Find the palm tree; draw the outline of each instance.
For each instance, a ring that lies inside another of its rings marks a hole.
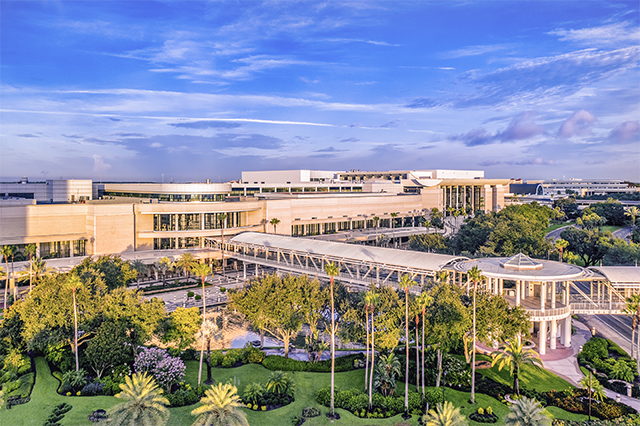
[[[379,220],[380,222],[380,217],[376,216],[374,216],[373,219],[376,229],[376,234],[378,230]]]
[[[116,426],[141,425],[165,425],[170,414],[166,406],[169,405],[169,401],[161,395],[163,392],[155,382],[155,380],[146,373],[136,373],[131,377],[125,377],[125,383],[120,385],[121,392],[114,396],[125,401],[113,407],[109,412],[110,422]]]
[[[468,271],[467,275],[469,279],[473,281],[473,326],[472,349],[472,367],[471,382],[472,380],[471,389],[471,404],[475,403],[475,374],[476,332],[476,299],[477,283],[487,278],[482,275],[482,271],[476,265]]]
[[[449,272],[445,270],[442,270],[436,273],[436,279],[439,283],[443,283],[447,281],[449,276]]]
[[[639,207],[632,206],[627,209],[624,214],[630,217],[632,221],[632,230],[635,226],[635,221],[636,217],[640,216],[640,209],[637,208]]]
[[[206,305],[205,282],[205,278],[211,274],[211,268],[205,263],[200,263],[193,266],[192,271],[193,273],[201,278],[202,288],[202,318],[206,320]],[[204,353],[205,339],[202,339],[200,358],[198,378],[198,386],[200,386],[201,382],[202,365]]]
[[[392,351],[388,356],[382,355],[379,358],[379,363],[376,369],[376,376],[374,382],[374,386],[379,389],[384,396],[393,395],[396,387],[396,378],[401,372],[401,366],[399,360]]]
[[[186,252],[182,254],[176,263],[176,267],[183,269],[183,274],[187,274],[187,278],[190,279],[191,268],[196,265],[197,261],[191,253]]]
[[[229,383],[223,384],[218,382],[218,385],[206,390],[205,395],[200,401],[202,405],[191,411],[191,415],[198,416],[192,426],[249,426],[244,413],[236,409],[241,406],[240,399],[237,393],[237,388]]]
[[[137,280],[138,286],[139,288],[139,283],[141,276],[148,273],[148,268],[146,264],[145,264],[140,260],[135,260],[131,263],[131,267],[136,271],[137,275]]]
[[[395,226],[395,219],[398,215],[398,214],[394,212],[390,214],[391,218],[390,223],[391,221],[391,228],[393,229]]]
[[[364,304],[365,317],[366,339],[366,354],[365,377],[365,391],[369,390],[368,389],[368,382],[369,360],[369,347],[370,337],[369,318],[368,313],[370,305],[370,301],[371,297],[376,293],[370,290],[364,294],[363,300]]]
[[[542,361],[536,352],[531,349],[524,349],[524,344],[516,339],[511,340],[509,339],[499,347],[499,349],[491,354],[493,358],[492,363],[492,367],[497,364],[500,371],[503,367],[508,367],[514,379],[513,390],[519,395],[519,374],[520,368],[524,365],[533,365],[537,364],[542,368]]]
[[[408,390],[409,368],[409,340],[408,327],[409,323],[408,308],[408,304],[409,300],[408,297],[409,287],[416,284],[411,278],[408,274],[404,274],[401,278],[399,283],[400,287],[404,289],[405,293],[405,344],[406,354],[405,377],[405,412],[408,412]]]
[[[639,358],[640,354],[636,354],[634,341],[637,325],[637,321],[640,314],[640,295],[633,295],[625,299],[626,305],[624,310],[624,314],[632,316],[632,321],[631,352],[631,358]]]
[[[425,359],[425,322],[426,308],[431,304],[433,299],[429,293],[423,291],[416,299],[417,305],[421,311],[422,317],[422,349],[421,347],[422,355],[422,374],[421,381],[423,397],[424,399],[425,393],[425,373],[424,369]]]
[[[505,418],[505,426],[551,426],[551,420],[545,415],[544,410],[537,400],[523,397],[511,404],[510,411]]]
[[[64,284],[65,288],[72,291],[72,295],[74,315],[74,344],[75,360],[76,372],[79,371],[78,341],[78,331],[77,314],[76,293],[77,289],[81,287],[82,283],[80,279],[77,275],[73,274],[68,278]]]
[[[226,261],[224,257],[224,232],[226,225],[228,214],[224,213],[222,213],[218,215],[218,219],[221,223],[221,244],[222,266],[222,275],[225,276]]]
[[[34,244],[30,244],[26,246],[24,250],[24,254],[29,257],[29,273],[30,271],[29,278],[30,276],[29,285],[29,293],[31,292],[32,288],[32,263],[33,257],[36,253],[38,247]]]
[[[460,408],[455,408],[451,402],[445,401],[444,404],[438,404],[436,410],[431,409],[428,413],[423,416],[422,420],[426,426],[460,426],[467,425],[466,417],[460,413]]]
[[[271,219],[269,223],[273,226],[274,230],[274,234],[278,233],[277,232],[277,225],[281,222],[277,217],[276,219],[275,217]]]
[[[53,269],[46,266],[46,262],[40,258],[36,256],[30,263],[30,267],[32,271],[33,281],[37,286],[39,279],[53,272]]]
[[[211,357],[210,344],[212,339],[217,339],[221,334],[216,322],[208,319],[204,319],[199,330],[197,334],[197,339],[202,339],[206,343],[207,351],[207,379],[204,383],[208,385],[213,384],[211,368]]]
[[[12,257],[16,246],[6,245],[0,250],[0,254],[4,257],[6,268],[5,290],[4,291],[4,308],[5,312],[7,308],[8,288],[10,276],[8,261],[9,257]]]
[[[569,243],[569,242],[561,238],[559,238],[555,240],[554,245],[559,252],[559,261],[562,262],[563,256],[563,252],[566,247],[568,247]]]
[[[419,357],[420,353],[419,348],[419,331],[420,313],[420,309],[417,305],[414,305],[415,321],[415,341],[416,363],[416,390],[420,390],[420,364]],[[423,368],[424,370],[424,365]]]
[[[372,407],[372,401],[373,379],[375,359],[375,333],[374,312],[375,308],[380,304],[380,295],[374,292],[373,291],[369,298],[369,302],[371,313],[371,367],[369,379],[369,411]]]
[[[332,262],[325,265],[325,271],[330,278],[330,291],[331,313],[331,327],[330,331],[331,335],[331,388],[330,411],[332,418],[335,414],[334,399],[334,386],[335,364],[335,335],[336,331],[335,324],[335,312],[334,289],[334,277],[339,274],[339,267]]]
[[[163,281],[163,287],[166,283],[166,274],[171,267],[173,266],[173,262],[167,257],[163,257],[155,264],[162,275]]]
[[[585,376],[580,380],[579,385],[584,389],[590,390],[590,395],[593,395],[593,398],[602,402],[606,396],[603,385],[597,380],[588,376]]]

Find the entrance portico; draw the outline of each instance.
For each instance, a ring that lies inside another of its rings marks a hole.
[[[588,279],[594,274],[590,271],[574,265],[551,261],[535,260],[521,254],[507,258],[484,258],[459,262],[446,268],[454,272],[454,276],[465,274],[476,265],[486,279],[483,283],[485,290],[494,294],[501,294],[513,306],[522,306],[530,316],[533,331],[538,337],[538,350],[541,355],[546,354],[548,339],[549,349],[556,349],[558,337],[562,346],[571,347],[571,313],[570,294],[572,281]],[[469,288],[470,282],[461,283]]]

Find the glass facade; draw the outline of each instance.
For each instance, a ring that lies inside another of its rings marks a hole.
[[[71,250],[73,250],[73,256],[86,256],[86,240],[75,240],[73,241],[63,241],[40,243],[40,257],[44,259],[61,258],[71,257]]]
[[[206,202],[220,202],[225,201],[227,194],[168,194],[146,193],[118,192],[119,191],[99,191],[99,196],[127,197],[134,198],[156,199],[160,201],[173,202],[193,202],[197,201]]]

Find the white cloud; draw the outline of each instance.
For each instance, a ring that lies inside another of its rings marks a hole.
[[[493,45],[482,45],[470,46],[463,48],[441,53],[440,56],[441,58],[450,59],[454,59],[463,57],[476,56],[511,48],[514,46],[511,44],[495,44]]]
[[[591,135],[591,127],[597,120],[593,114],[585,110],[580,110],[564,121],[558,132],[559,136],[567,138],[574,136],[586,136]]]
[[[103,155],[95,154],[93,156],[94,161],[94,165],[93,170],[96,173],[102,173],[108,171],[112,166],[104,161]]]
[[[549,34],[559,36],[561,41],[569,41],[584,44],[591,46],[619,46],[622,44],[636,44],[640,43],[640,29],[632,22],[627,21],[625,22],[614,23],[597,27],[577,29],[557,29],[548,33]]]

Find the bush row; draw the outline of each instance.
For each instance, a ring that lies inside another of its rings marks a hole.
[[[269,355],[262,361],[262,365],[269,370],[278,371],[295,371],[318,372],[331,372],[331,359],[314,363],[309,361],[301,361],[283,357],[278,355]],[[354,360],[358,359],[360,360],[364,358],[363,354],[359,353],[335,358],[335,372],[342,372],[354,370]]]

